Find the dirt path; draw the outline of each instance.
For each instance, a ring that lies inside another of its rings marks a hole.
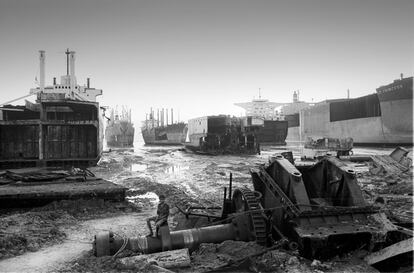
[[[80,257],[92,249],[92,241],[94,235],[102,231],[111,230],[117,234],[134,237],[147,232],[145,219],[149,216],[154,215],[155,211],[147,210],[142,212],[125,214],[119,216],[107,218],[90,220],[86,221],[75,227],[68,227],[65,231],[67,235],[67,239],[61,244],[48,247],[36,252],[26,253],[23,255],[0,261],[0,272],[54,272]]]

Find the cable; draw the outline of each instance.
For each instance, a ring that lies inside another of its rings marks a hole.
[[[112,257],[113,259],[117,257],[116,256],[124,250],[128,242],[129,238],[125,236],[121,236],[119,234],[114,233],[114,235],[120,236],[122,238],[123,238],[123,243],[121,247]]]

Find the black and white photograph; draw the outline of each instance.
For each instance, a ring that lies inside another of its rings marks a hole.
[[[348,272],[413,272],[413,86],[414,64],[414,0],[0,0],[0,203],[0,272],[66,273],[111,272],[177,273],[238,272]]]

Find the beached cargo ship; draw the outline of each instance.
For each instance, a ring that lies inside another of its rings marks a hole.
[[[171,120],[169,125],[168,110],[166,109],[162,109],[157,111],[157,117],[155,117],[155,112],[151,109],[150,113],[146,115],[146,119],[141,128],[143,138],[146,145],[182,145],[186,140],[188,128],[187,124],[183,122],[178,121],[174,122],[173,109],[171,109]]]
[[[209,154],[253,154],[260,153],[260,145],[256,138],[256,133],[259,126],[255,125],[255,120],[248,117],[241,118],[222,115],[216,116],[207,116],[189,120],[188,126],[189,128],[189,142],[185,142],[185,147],[195,152]]]
[[[107,119],[107,124],[105,130],[105,136],[106,142],[108,147],[133,147],[134,138],[134,134],[135,130],[131,118],[131,110],[123,106],[119,110],[118,108],[110,110],[110,116],[108,120]]]
[[[376,88],[376,93],[352,99],[344,99],[328,100],[317,103],[313,106],[302,109],[300,112],[286,117],[289,123],[288,139],[295,139],[299,141],[304,141],[310,137],[314,139],[323,138],[338,138],[351,137],[356,145],[376,144],[399,145],[411,145],[413,142],[413,77],[404,78],[401,74],[401,78],[387,85]]]
[[[284,104],[272,102],[265,99],[261,99],[259,95],[259,99],[254,99],[250,102],[240,103],[235,103],[235,105],[241,107],[246,110],[246,117],[255,120],[255,125],[257,126],[256,137],[258,143],[265,145],[284,145],[286,144],[285,140],[287,136],[288,130],[288,125],[287,121],[281,120],[276,116],[275,112],[275,108]]]
[[[2,104],[0,108],[0,168],[13,168],[43,166],[70,166],[81,167],[95,165],[101,156],[103,135],[102,118],[99,105],[95,98],[102,94],[102,90],[91,88],[89,78],[84,86],[78,85],[75,76],[75,52],[66,50],[67,74],[61,77],[59,85],[54,77],[52,86],[45,86],[45,51],[40,51],[40,78],[39,87],[30,90],[30,94],[25,97],[32,95],[38,96],[35,103],[26,101],[25,105],[16,106],[9,104],[18,99]]]

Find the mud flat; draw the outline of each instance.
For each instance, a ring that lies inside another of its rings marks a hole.
[[[128,189],[125,194],[127,202],[115,202],[95,200],[81,200],[57,201],[45,206],[27,210],[13,211],[9,210],[0,215],[0,271],[65,272],[135,272],[138,270],[123,268],[118,262],[119,258],[125,258],[136,254],[125,250],[115,258],[111,256],[95,257],[92,250],[93,235],[102,230],[111,230],[122,236],[132,237],[147,234],[145,218],[154,214],[158,200],[157,195],[166,194],[170,210],[169,226],[173,230],[189,228],[202,223],[190,217],[188,221],[179,211],[176,206],[183,208],[189,205],[214,206],[222,203],[223,187],[228,185],[229,173],[233,173],[233,187],[251,187],[249,169],[267,161],[269,157],[280,150],[274,149],[265,150],[261,155],[249,156],[227,156],[219,157],[194,155],[172,147],[160,149],[138,146],[132,150],[115,150],[105,154],[99,165],[91,170],[98,176]],[[309,260],[301,257],[297,251],[292,251],[281,248],[265,248],[253,242],[226,241],[218,244],[203,244],[196,250],[191,253],[191,267],[170,269],[175,272],[221,272],[227,270],[237,272],[379,272],[374,268],[362,260],[369,253],[365,250],[357,250],[339,255],[327,260]],[[374,174],[370,172],[370,162],[348,164],[353,166],[365,198],[370,203],[380,203],[394,222],[408,222],[412,217],[412,168],[404,174]],[[150,267],[143,266],[138,272],[160,272]],[[35,267],[15,267],[28,261]],[[410,267],[399,268],[397,272],[412,272]]]

